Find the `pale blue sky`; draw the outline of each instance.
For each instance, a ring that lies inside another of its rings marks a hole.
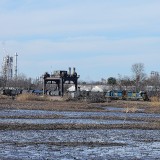
[[[102,78],[115,77],[119,74],[123,76],[127,75],[131,77],[131,66],[135,63],[144,63],[146,73],[149,75],[152,70],[160,72],[160,0],[43,0],[0,0],[0,39],[1,43],[0,48],[0,52],[1,60],[4,55],[4,49],[12,56],[16,51],[18,54],[18,72],[23,73],[28,77],[35,78],[42,75],[46,71],[51,72],[55,70],[68,70],[68,67],[75,67],[82,80],[99,80]]]

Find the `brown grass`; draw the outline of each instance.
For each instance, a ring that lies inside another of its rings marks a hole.
[[[51,99],[49,98],[51,97],[44,97],[44,100],[43,97],[33,96],[32,96],[28,98],[28,96],[22,97],[21,98],[21,95],[17,97],[16,98],[15,100],[9,99],[4,99],[0,101],[0,109],[5,109],[9,108],[16,109],[28,109],[33,110],[37,109],[44,110],[51,110],[68,111],[98,111],[105,110],[100,106],[95,105],[97,104],[89,104],[86,102],[78,102],[80,101],[75,102],[71,101],[67,102],[65,101],[61,98],[55,97]],[[39,99],[37,101],[37,98],[41,98]]]
[[[9,97],[5,95],[0,95],[0,99],[7,99]]]
[[[47,130],[64,129],[70,130],[73,129],[78,129],[82,130],[87,129],[145,129],[143,130],[148,129],[146,130],[150,129],[155,130],[160,129],[160,123],[155,123],[137,124],[63,124],[59,123],[55,124],[22,124],[15,124],[7,123],[5,124],[0,124],[0,130]]]
[[[25,94],[21,94],[16,97],[16,100],[21,102],[28,101],[46,101],[47,100],[46,97],[39,96],[32,94],[27,93]]]
[[[55,142],[51,141],[49,142],[12,142],[9,144],[15,145],[19,147],[19,146],[21,147],[25,147],[29,145],[29,146],[32,145],[47,145],[60,146],[64,146],[73,147],[82,146],[95,147],[110,146],[125,146],[127,145],[123,143],[107,142],[98,142],[100,141],[92,142],[93,141],[87,142],[77,142],[79,141],[75,142]],[[3,143],[5,143],[4,141]]]
[[[135,107],[127,107],[125,110],[126,113],[134,113],[138,111],[138,110],[137,106],[133,106]]]
[[[109,106],[109,107],[113,106],[114,107],[124,107],[125,110],[126,108],[125,112],[139,112],[138,109],[144,109],[144,112],[149,113],[160,113],[160,107],[156,107],[159,106],[160,102],[155,102],[159,100],[153,100],[149,102],[143,101],[129,101],[119,100],[111,101],[110,103],[106,102],[102,103],[93,103],[78,101],[64,101],[66,100],[62,98],[64,97],[54,96],[45,96],[45,97],[33,95],[34,94],[23,94],[18,96],[13,100],[12,97],[6,96],[2,96],[2,99],[0,99],[0,109],[8,108],[21,109],[32,109],[51,110],[71,111],[94,111],[99,112],[97,111],[102,111],[106,112],[105,107]]]
[[[159,97],[158,97],[154,96],[156,97],[151,97],[151,106],[156,107],[160,107],[160,101]]]

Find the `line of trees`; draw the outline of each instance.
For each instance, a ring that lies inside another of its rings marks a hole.
[[[18,76],[11,79],[6,79],[6,77],[1,76],[0,79],[0,88],[15,88],[29,90],[38,89],[42,89],[42,80],[39,78],[34,79],[30,78],[28,78],[23,74],[19,74]]]
[[[160,90],[160,77],[158,73],[159,72],[152,72],[152,74],[148,77],[144,70],[145,70],[144,64],[142,63],[136,63],[131,66],[132,77],[126,76],[118,75],[118,78],[113,77],[109,77],[107,80],[104,78],[100,79],[102,80],[100,81],[93,82],[95,81],[90,82],[90,84],[97,85],[103,84],[104,85],[108,85],[112,87],[112,88],[127,89],[131,89],[137,91],[149,89],[151,90],[158,91]],[[0,80],[0,87],[2,88],[7,87],[11,87],[25,89],[42,89],[43,87],[43,83],[42,78],[35,78],[37,79],[27,78],[24,74],[20,74],[15,78],[8,80],[4,77],[1,77]],[[80,84],[86,84],[89,82],[79,81]]]
[[[158,72],[151,72],[151,75],[148,77],[146,73],[144,71],[144,64],[142,63],[136,63],[132,65],[131,69],[132,73],[132,77],[124,76],[124,77],[120,75],[119,76],[117,79],[113,77],[109,77],[107,80],[107,84],[111,85],[114,89],[115,86],[121,89],[123,88],[127,89],[131,89],[137,91],[146,90],[155,91],[159,92],[160,90],[160,76]]]
[[[145,72],[145,67],[143,63],[136,63],[131,66],[131,70],[132,76],[123,76],[119,74],[118,77],[119,78],[111,77],[107,78],[109,79],[102,78],[101,81],[95,81],[89,82],[90,84],[99,85],[106,85],[110,86],[111,89],[124,89],[136,91],[141,91],[141,90],[145,91],[149,91],[160,92],[160,76],[158,72],[153,72],[152,70],[151,75],[147,76],[147,75]],[[87,84],[87,83],[83,81],[81,84]]]

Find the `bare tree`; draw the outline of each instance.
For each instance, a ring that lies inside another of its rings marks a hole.
[[[160,76],[158,72],[156,72],[152,71],[150,77],[149,76],[147,83],[148,81],[148,85],[152,86],[152,93],[153,93],[155,94],[153,95],[160,96],[160,90],[159,92],[160,88]]]
[[[136,63],[134,64],[133,64],[131,69],[133,74],[133,79],[135,83],[136,88],[136,92],[137,91],[141,89],[141,86],[140,86],[146,78],[147,77],[144,71],[144,64],[142,63]]]
[[[32,89],[33,87],[32,79],[30,78],[28,78],[22,73],[20,74],[15,78],[13,79],[11,85],[12,83],[12,87],[24,89]]]

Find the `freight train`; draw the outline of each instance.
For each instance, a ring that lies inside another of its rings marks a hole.
[[[105,97],[112,99],[116,99],[129,100],[140,100],[149,101],[149,96],[148,98],[147,92],[143,91],[138,92],[123,90],[109,90],[111,91],[107,91],[105,95]]]
[[[142,92],[137,92],[122,90],[108,90],[110,91],[102,92],[86,91],[74,91],[68,92],[69,97],[74,100],[83,100],[91,102],[103,102],[107,101],[109,102],[111,100],[138,100],[149,101],[149,96],[148,98],[147,92],[141,91]]]
[[[71,99],[80,100],[98,101],[118,100],[138,100],[149,101],[149,96],[148,98],[147,92],[143,91],[138,92],[123,90],[111,90],[104,92],[85,91],[82,91],[78,90],[80,91],[69,92],[66,94],[70,95]],[[43,95],[43,90],[25,90],[9,89],[10,88],[1,90],[1,94],[11,96],[15,96],[20,94],[29,93],[37,95]],[[58,96],[60,95],[58,91],[53,90],[47,90],[46,95],[51,96]]]

